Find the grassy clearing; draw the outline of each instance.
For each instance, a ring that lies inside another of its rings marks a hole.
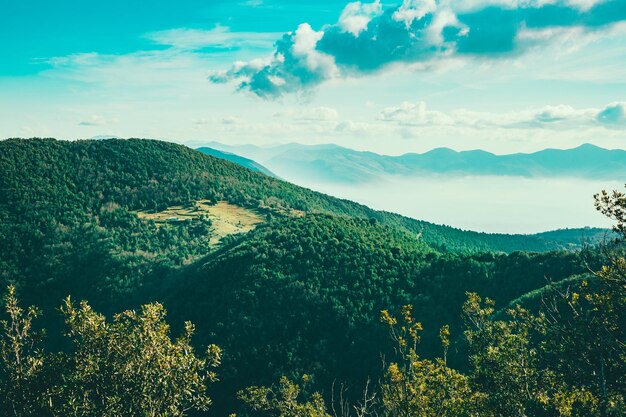
[[[256,225],[265,221],[264,217],[256,211],[244,208],[225,201],[220,201],[214,204],[207,200],[201,200],[195,202],[193,206],[188,207],[178,206],[172,206],[160,212],[146,211],[141,211],[137,212],[138,218],[154,221],[159,227],[167,223],[174,224],[184,221],[193,221],[198,220],[204,216],[208,217],[212,223],[212,234],[210,242],[213,245],[218,243],[225,236],[237,233],[244,233],[254,229]]]

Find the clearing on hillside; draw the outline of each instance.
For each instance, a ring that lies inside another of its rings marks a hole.
[[[217,244],[225,236],[237,233],[244,233],[254,229],[256,225],[265,221],[264,217],[256,211],[238,206],[225,201],[220,201],[215,204],[208,200],[200,200],[194,202],[193,206],[188,207],[178,206],[171,206],[164,210],[158,212],[148,211],[137,211],[138,218],[154,221],[159,227],[167,223],[174,224],[180,222],[198,220],[203,217],[208,217],[212,224],[211,228],[212,234],[210,242],[213,245]]]

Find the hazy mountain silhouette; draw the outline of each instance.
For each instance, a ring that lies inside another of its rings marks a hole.
[[[232,162],[236,163],[251,170],[255,171],[271,176],[276,177],[276,175],[262,165],[258,163],[253,160],[240,156],[233,153],[227,152],[222,151],[208,147],[203,147],[196,149],[203,153]]]
[[[459,176],[482,175],[537,177],[566,177],[596,179],[626,180],[626,150],[609,150],[588,143],[572,149],[547,149],[533,153],[520,153],[504,155],[497,155],[483,150],[457,151],[447,148],[439,148],[423,153],[410,153],[399,156],[380,155],[372,152],[358,151],[331,144],[310,146],[297,144],[290,144],[271,147],[260,147],[252,145],[234,146],[225,145],[214,142],[209,145],[215,149],[244,156],[264,165],[273,172],[285,178],[292,180],[303,177],[314,178],[320,181],[351,183],[367,182],[388,175],[403,175],[408,176],[433,174]]]

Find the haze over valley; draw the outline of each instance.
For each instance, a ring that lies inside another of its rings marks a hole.
[[[595,210],[592,196],[604,189],[620,189],[626,179],[626,151],[602,149],[589,144],[570,150],[548,150],[532,154],[495,155],[483,151],[457,152],[447,149],[439,149],[423,154],[409,154],[393,157],[367,152],[359,152],[333,145],[308,146],[295,144],[271,147],[260,147],[247,145],[231,146],[214,142],[199,150],[217,149],[246,156],[276,176],[317,191],[358,202],[376,209],[394,212],[415,218],[471,230],[502,233],[534,233],[561,228],[596,227],[609,227],[611,222]]]

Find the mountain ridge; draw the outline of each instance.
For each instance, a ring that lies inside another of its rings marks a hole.
[[[272,177],[276,177],[276,175],[262,165],[251,159],[243,157],[233,153],[220,151],[209,147],[202,147],[196,149],[203,153],[232,162],[236,163],[251,170],[259,172]]]
[[[210,156],[184,146],[161,141],[138,139],[114,139],[95,141],[59,141],[52,139],[9,139],[0,142],[0,148],[5,150],[4,160],[11,165],[11,158],[24,158],[29,154],[44,152],[57,158],[74,158],[81,153],[92,152],[102,161],[112,157],[118,166],[133,166],[136,162],[132,160],[133,153],[144,153],[146,159],[152,158],[151,163],[158,158],[164,166],[159,168],[149,167],[154,172],[164,171],[158,175],[181,175],[181,181],[177,186],[187,189],[186,193],[200,192],[200,184],[210,190],[210,195],[203,194],[196,197],[232,200],[231,202],[253,208],[272,206],[305,211],[311,211],[364,218],[403,230],[415,236],[419,235],[427,244],[444,251],[488,251],[511,252],[519,250],[540,251],[571,248],[570,243],[575,247],[580,247],[580,239],[564,245],[533,235],[487,233],[461,229],[432,223],[385,211],[378,211],[361,204],[320,193],[246,169],[235,163]],[[138,188],[132,195],[133,201],[141,202],[141,206],[132,209],[143,209],[162,204],[167,197],[156,194],[147,201]],[[26,180],[6,176],[0,179],[0,188],[13,189]],[[80,169],[74,167],[75,161],[67,168]],[[148,168],[134,168],[142,172]],[[178,202],[178,197],[168,202]]]
[[[588,143],[569,149],[561,149],[549,148],[530,153],[495,154],[481,149],[458,151],[446,147],[436,148],[423,153],[407,153],[395,156],[379,154],[367,151],[359,151],[333,144],[313,145],[304,145],[293,143],[268,147],[260,147],[253,145],[234,146],[211,142],[210,146],[216,149],[241,155],[262,164],[281,177],[296,181],[301,178],[316,178],[321,181],[335,183],[363,183],[372,181],[385,176],[421,176],[426,175],[477,176],[565,177],[572,178],[626,180],[626,151],[619,149],[607,149]]]

